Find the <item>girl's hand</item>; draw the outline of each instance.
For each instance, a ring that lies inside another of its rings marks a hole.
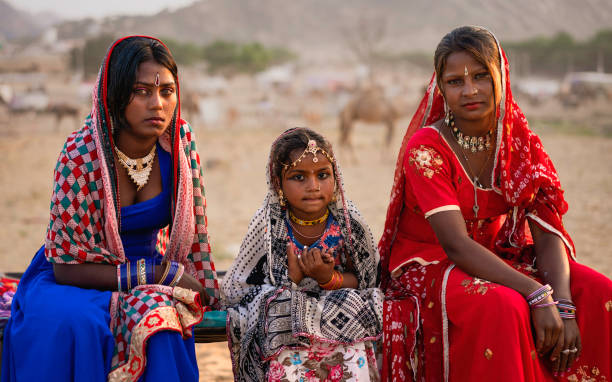
[[[560,356],[557,361],[553,363],[552,368],[553,373],[563,373],[570,369],[573,363],[578,357],[582,351],[581,340],[579,330],[575,319],[564,319],[562,321],[564,326],[563,335],[561,338],[561,349]],[[574,353],[570,350],[577,349]],[[568,352],[564,352],[567,348]]]
[[[322,252],[319,248],[313,248],[308,250],[305,250],[301,257],[298,261],[302,270],[305,275],[314,279],[320,284],[323,284],[331,280],[334,267],[334,262],[327,262],[322,259],[326,258],[333,257],[327,250]]]
[[[304,277],[304,274],[298,260],[297,256],[294,252],[292,247],[290,243],[288,243],[287,246],[288,271],[288,277],[296,284],[300,283]]]
[[[557,309],[555,305],[544,307],[531,307],[531,315],[534,327],[535,333],[536,350],[541,357],[550,352],[550,361],[554,363],[559,361],[559,356],[562,349],[564,334],[564,326]],[[549,297],[540,303],[548,303],[552,302],[552,298]]]

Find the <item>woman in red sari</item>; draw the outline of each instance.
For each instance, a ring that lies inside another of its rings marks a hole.
[[[426,93],[408,128],[399,154],[384,233],[379,245],[383,270],[382,287],[386,295],[384,310],[383,380],[454,381],[480,380],[511,381],[612,381],[611,336],[612,280],[576,262],[573,243],[563,226],[562,216],[568,209],[554,166],[514,100],[510,89],[509,68],[504,51],[490,31],[477,27],[460,27],[447,34],[438,45],[435,55],[435,71]]]

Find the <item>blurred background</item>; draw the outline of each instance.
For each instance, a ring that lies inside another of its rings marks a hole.
[[[0,272],[23,272],[38,247],[42,245],[48,222],[53,169],[60,149],[67,135],[80,126],[91,108],[90,93],[103,55],[113,39],[128,34],[146,34],[160,38],[169,46],[179,65],[183,117],[193,124],[205,170],[209,227],[217,269],[227,269],[237,252],[250,219],[262,201],[266,191],[264,171],[270,144],[286,128],[306,125],[324,134],[333,144],[345,176],[347,193],[362,211],[378,239],[382,232],[396,158],[403,133],[433,71],[433,51],[442,36],[456,26],[470,24],[485,26],[498,36],[510,59],[512,89],[532,128],[540,135],[559,172],[570,208],[564,222],[575,242],[579,259],[610,277],[612,273],[612,251],[608,239],[612,229],[612,4],[609,0],[513,0],[439,0],[335,0],[286,1],[282,0],[170,0],[82,2],[75,1],[0,0],[0,228]],[[231,380],[231,369],[226,344],[197,345],[202,380]]]

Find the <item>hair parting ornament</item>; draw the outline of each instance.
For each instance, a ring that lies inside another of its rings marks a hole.
[[[318,151],[319,152],[326,156],[330,163],[334,163],[334,158],[325,150],[317,145],[317,142],[313,139],[309,139],[307,146],[303,153],[294,161],[290,164],[282,164],[285,170],[290,167],[294,167],[301,162],[304,157],[308,154],[313,154],[313,159],[311,160],[315,163],[319,161],[316,155]]]

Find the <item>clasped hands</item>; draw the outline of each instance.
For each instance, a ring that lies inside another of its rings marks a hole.
[[[288,270],[289,277],[295,284],[299,284],[304,277],[310,277],[316,280],[319,284],[323,284],[331,280],[334,269],[335,261],[333,255],[333,250],[321,250],[318,248],[305,248],[300,256],[296,255],[291,244],[288,243],[287,248]]]

